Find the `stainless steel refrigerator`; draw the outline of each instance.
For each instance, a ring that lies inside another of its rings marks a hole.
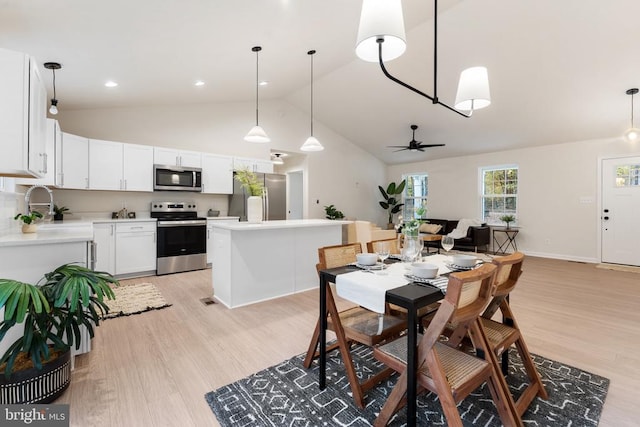
[[[265,188],[265,192],[263,196],[263,220],[284,220],[287,218],[286,207],[286,175],[278,174],[271,174],[255,173],[264,184]],[[234,190],[230,198],[228,216],[239,216],[241,221],[247,221],[247,201],[248,195],[242,187],[239,182],[234,179]]]

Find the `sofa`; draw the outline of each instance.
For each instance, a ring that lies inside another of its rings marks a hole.
[[[462,238],[454,239],[454,249],[461,250],[472,250],[477,252],[478,248],[482,248],[486,251],[489,247],[490,241],[490,227],[486,224],[482,224],[478,226],[470,226],[467,231],[467,235]],[[420,234],[435,234],[446,235],[452,232],[458,226],[459,220],[427,219],[427,223],[423,224],[420,229]],[[425,248],[440,248],[440,241],[424,241]],[[440,225],[441,229],[436,233],[429,233],[425,232],[433,225]]]

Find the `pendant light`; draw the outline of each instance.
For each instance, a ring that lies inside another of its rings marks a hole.
[[[248,133],[244,138],[245,141],[257,143],[267,143],[271,141],[270,139],[264,130],[259,124],[259,107],[258,109],[259,101],[259,57],[258,59],[259,52],[263,49],[259,46],[252,47],[252,51],[256,53],[256,124]]]
[[[58,70],[62,68],[61,64],[54,62],[47,62],[43,64],[45,68],[52,70],[53,76],[53,97],[51,100],[51,104],[49,109],[49,113],[53,115],[58,115],[58,110],[57,105],[58,101],[56,97],[56,89],[55,70]]]
[[[434,28],[433,77],[433,97],[396,78],[387,71],[384,61],[389,61],[398,57],[403,54],[406,48],[402,7],[401,0],[363,0],[355,54],[364,61],[373,62],[378,62],[385,76],[396,83],[432,101],[432,103],[440,105],[464,117],[471,117],[474,110],[486,107],[491,103],[487,69],[483,67],[472,67],[461,72],[454,108],[440,101],[437,94],[437,31],[438,11],[437,0],[434,0]],[[469,111],[466,114],[460,110]]]
[[[325,149],[318,140],[318,139],[313,136],[313,56],[316,52],[315,50],[311,50],[306,53],[310,56],[310,77],[311,82],[310,89],[310,135],[299,149],[302,151],[312,152],[321,151]]]
[[[640,137],[640,129],[634,127],[634,101],[633,96],[639,92],[638,88],[627,89],[626,94],[631,96],[631,127],[626,131],[624,135],[625,139],[629,142],[633,142],[637,141]]]

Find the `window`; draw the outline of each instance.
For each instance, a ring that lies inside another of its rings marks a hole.
[[[404,200],[403,212],[402,216],[406,220],[417,217],[415,210],[418,208],[423,207],[425,210],[427,206],[428,184],[428,178],[427,174],[417,174],[415,175],[406,175],[402,178],[406,180],[406,185],[403,196]]]
[[[640,165],[635,165],[632,164],[628,165],[621,165],[616,168],[616,187],[623,187],[640,186]]]
[[[500,217],[509,214],[515,216],[517,222],[517,204],[518,182],[518,169],[515,165],[508,167],[481,168],[482,184],[482,216],[484,221],[491,224],[500,223]]]

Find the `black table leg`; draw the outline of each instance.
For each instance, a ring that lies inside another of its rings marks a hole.
[[[408,335],[407,344],[408,345],[407,354],[407,427],[415,427],[416,423],[416,396],[417,392],[416,375],[417,356],[416,351],[417,338],[416,311],[415,309],[407,309],[408,318],[407,322],[408,330],[407,337]]]
[[[320,292],[319,317],[320,321],[319,342],[319,387],[321,390],[325,389],[326,383],[326,336],[327,324],[326,291],[327,281],[325,275],[321,273],[320,276]]]

